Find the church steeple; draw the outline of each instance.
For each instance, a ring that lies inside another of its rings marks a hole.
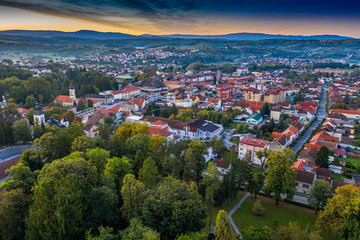
[[[72,82],[70,82],[69,89],[69,96],[73,101],[76,100],[75,88]]]
[[[40,105],[38,101],[37,100],[35,107],[35,111],[33,115],[34,119],[34,123],[36,123],[38,121],[39,124],[44,123],[45,123],[45,115],[43,111],[42,112],[42,107]]]

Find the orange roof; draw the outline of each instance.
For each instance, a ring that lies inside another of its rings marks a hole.
[[[136,91],[140,90],[140,88],[135,86],[129,86],[131,87],[127,87],[120,91],[123,93],[126,93],[134,91]]]
[[[355,110],[339,109],[332,109],[331,108],[330,113],[340,113],[360,115],[360,111],[359,110]]]
[[[167,137],[171,135],[171,134],[168,130],[159,128],[157,127],[152,127],[154,126],[150,127],[150,129],[149,136],[160,135],[164,137]]]
[[[274,138],[278,137],[282,135],[282,133],[276,132],[272,132],[272,137]]]
[[[289,131],[290,131],[296,135],[299,131],[298,129],[293,126],[291,126],[284,131],[284,132]]]
[[[140,107],[144,104],[145,100],[143,99],[130,99],[132,100],[128,100],[127,102],[133,104],[135,104]]]
[[[320,150],[321,146],[322,145],[318,143],[314,144],[307,143],[306,145],[305,143],[304,149],[307,148],[315,147],[317,150]]]
[[[64,95],[60,95],[56,97],[54,101],[59,102],[67,102],[71,103],[72,102],[72,98],[71,100],[70,96]]]

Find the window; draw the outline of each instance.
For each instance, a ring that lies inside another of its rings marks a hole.
[[[305,188],[309,188],[309,187],[307,184],[303,184],[304,189]]]

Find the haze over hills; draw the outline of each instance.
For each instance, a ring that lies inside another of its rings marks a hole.
[[[164,35],[150,35],[146,34],[142,35],[133,35],[121,33],[113,32],[102,32],[86,30],[82,30],[74,32],[51,31],[41,30],[42,31],[34,30],[7,30],[3,31],[0,31],[0,35],[17,36],[31,37],[44,38],[63,37],[68,38],[79,38],[83,39],[104,40],[129,39],[152,38],[157,38],[170,39],[174,38],[179,39],[192,39],[225,40],[237,41],[248,40],[252,41],[270,39],[277,39],[300,40],[334,40],[355,39],[350,37],[345,36],[333,35],[313,35],[309,36],[297,35],[279,35],[259,33],[234,33],[222,35],[186,35],[182,34]]]

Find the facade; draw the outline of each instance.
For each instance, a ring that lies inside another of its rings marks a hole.
[[[54,101],[55,103],[59,103],[63,105],[65,107],[69,106],[73,106],[75,102],[76,104],[77,102],[76,96],[75,89],[72,83],[70,83],[69,88],[69,95],[60,95],[56,97]]]
[[[296,182],[296,189],[295,187],[296,192],[307,194],[309,194],[313,186],[313,181],[316,180],[316,174],[312,172],[302,171],[296,170],[295,180]]]
[[[247,123],[252,124],[258,124],[262,122],[263,120],[262,114],[261,116],[259,113],[257,113],[253,115],[248,117],[246,121]]]
[[[273,103],[277,103],[285,101],[286,96],[286,92],[285,89],[279,87],[275,87],[275,88],[270,89],[266,91],[265,90],[264,97],[264,102]]]
[[[34,123],[38,122],[41,126],[42,123],[45,124],[45,116],[44,112],[43,112],[41,107],[37,101],[35,108],[35,111],[33,115],[34,121]]]
[[[260,166],[261,164],[261,160],[257,158],[255,152],[260,150],[263,151],[264,149],[268,149],[269,145],[269,141],[250,137],[244,137],[239,141],[238,156],[241,160],[246,154],[248,152],[250,153],[252,164]]]
[[[261,91],[257,89],[253,88],[245,88],[247,89],[242,89],[243,97],[244,100],[256,102],[260,102],[261,100]]]

